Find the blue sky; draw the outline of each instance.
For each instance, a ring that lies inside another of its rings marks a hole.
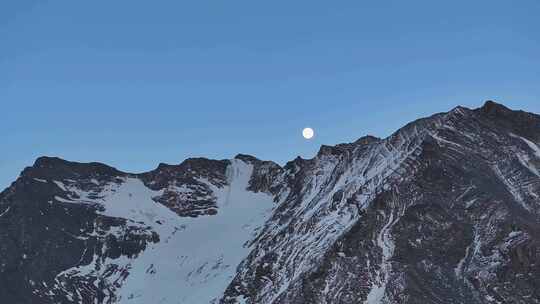
[[[460,105],[478,107],[487,99],[494,99],[511,107],[540,113],[540,2],[536,0],[503,1],[225,1],[19,1],[0,2],[0,136],[2,151],[0,162],[0,189],[6,186],[39,155],[59,156],[71,160],[104,162],[126,171],[137,172],[153,169],[159,162],[178,163],[187,157],[229,158],[240,152],[283,163],[297,156],[312,157],[321,145],[352,141],[366,133],[384,137],[411,120]],[[307,141],[300,136],[303,126],[312,126],[316,132],[315,140]]]

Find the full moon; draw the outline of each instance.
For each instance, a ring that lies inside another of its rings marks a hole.
[[[309,128],[304,128],[302,132],[303,137],[306,139],[311,139],[314,135],[314,131],[313,129],[308,127]]]

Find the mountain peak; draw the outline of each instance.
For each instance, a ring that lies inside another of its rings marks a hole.
[[[354,142],[354,144],[369,144],[375,142],[377,142],[381,140],[381,138],[374,136],[370,135],[366,135],[361,137]]]
[[[495,125],[499,127],[503,127],[511,131],[511,132],[530,139],[534,141],[540,140],[540,116],[538,115],[520,110],[513,110],[503,105],[490,100],[488,100],[482,107],[475,110],[475,112],[488,119]]]
[[[339,145],[334,146],[326,145],[321,145],[321,146],[317,154],[317,156],[328,155],[335,155],[335,156],[339,155],[345,151],[344,147]]]
[[[54,177],[90,176],[91,175],[105,175],[110,176],[117,175],[117,176],[126,174],[120,171],[115,168],[99,162],[91,162],[87,163],[68,161],[58,157],[42,156],[37,158],[33,165],[33,166],[27,168],[23,171],[23,175],[34,175]]]
[[[254,163],[259,162],[261,161],[257,158],[251,155],[243,154],[237,154],[234,158],[234,159],[238,159],[243,161],[247,163]]]
[[[485,114],[492,115],[507,114],[513,111],[501,104],[491,100],[487,100],[481,108],[478,109]]]
[[[62,165],[68,165],[70,162],[66,160],[62,159],[58,157],[43,156],[39,156],[35,161],[33,167],[39,168],[55,166]]]

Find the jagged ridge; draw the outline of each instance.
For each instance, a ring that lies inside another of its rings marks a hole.
[[[164,302],[207,303],[211,300],[228,303],[538,303],[540,225],[538,220],[540,187],[540,116],[512,110],[489,100],[483,107],[473,110],[461,107],[412,122],[385,139],[366,136],[353,143],[322,147],[313,159],[294,159],[283,167],[243,154],[232,160],[189,159],[178,165],[160,164],[154,171],[132,175],[98,163],[83,164],[68,162],[55,158],[40,158],[9,188],[0,195],[0,226],[5,228],[0,240],[10,240],[0,253],[0,272],[11,275],[11,280],[0,285],[0,295],[18,302],[95,302],[106,303],[142,301],[154,296],[138,287],[140,280],[150,283]],[[64,261],[51,261],[40,248],[56,248],[74,243],[63,251]],[[237,241],[232,247],[214,237],[218,232]],[[214,248],[203,252],[197,251],[203,241],[213,240]],[[171,273],[177,282],[162,281]],[[12,235],[23,235],[18,242]]]

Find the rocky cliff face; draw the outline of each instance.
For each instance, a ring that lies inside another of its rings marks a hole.
[[[296,159],[282,166],[244,155],[228,160],[189,159],[179,165],[159,165],[157,169],[143,174],[131,174],[97,163],[83,164],[45,157],[39,159],[0,195],[0,297],[9,303],[269,303],[540,303],[540,116],[520,111],[513,111],[493,102],[487,102],[483,107],[473,110],[461,107],[410,123],[386,139],[366,136],[353,143],[322,147],[314,159]]]

